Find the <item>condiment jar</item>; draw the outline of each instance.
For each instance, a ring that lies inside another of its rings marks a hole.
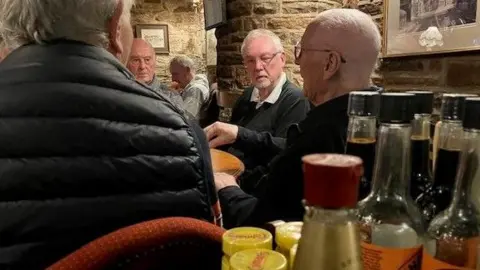
[[[270,250],[264,249],[248,249],[250,250],[245,250],[235,253],[230,259],[230,270],[249,270],[253,269],[272,270],[287,270],[288,265],[287,260],[284,255],[278,252]]]
[[[298,243],[301,236],[301,232],[303,224],[303,222],[289,222],[278,226],[275,232],[275,241],[277,245],[276,251],[282,253],[286,258],[290,258],[290,251],[293,246]]]
[[[231,269],[229,261],[232,256],[236,253],[240,251],[251,249],[262,249],[271,250],[273,238],[271,233],[263,229],[252,227],[239,227],[226,231],[223,235],[223,249],[224,255],[222,259],[222,270],[227,270]]]

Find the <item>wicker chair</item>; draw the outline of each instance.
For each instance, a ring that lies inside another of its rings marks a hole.
[[[223,229],[210,223],[190,218],[172,217],[145,222],[130,226],[116,231],[95,240],[84,246],[47,268],[49,270],[93,270],[116,269],[141,270],[159,269],[172,270],[195,269],[216,270],[221,268],[222,240]]]

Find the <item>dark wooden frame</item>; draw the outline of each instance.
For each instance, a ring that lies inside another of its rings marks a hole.
[[[136,38],[142,38],[141,31],[144,29],[146,29],[163,30],[164,35],[165,47],[162,48],[158,47],[154,47],[156,53],[159,54],[169,54],[170,50],[169,45],[169,38],[168,25],[166,24],[137,24],[135,27],[135,34]]]
[[[214,1],[220,1],[221,6],[221,10],[220,11],[216,10],[207,10],[207,6],[205,2],[210,0],[203,0],[204,8],[204,16],[205,26],[205,30],[209,30],[215,28],[224,24],[227,22],[227,18],[226,13],[227,15],[226,9],[227,11],[226,4],[226,0],[211,0]],[[210,13],[211,12],[221,12],[222,21],[214,22],[210,24],[209,23],[207,19]]]

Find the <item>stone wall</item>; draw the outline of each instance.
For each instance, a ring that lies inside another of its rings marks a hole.
[[[249,83],[240,52],[241,43],[250,30],[261,28],[266,28],[278,34],[282,41],[286,51],[287,61],[286,71],[288,78],[300,86],[302,82],[299,72],[299,68],[294,64],[293,47],[301,37],[305,28],[318,13],[324,10],[342,6],[342,0],[320,0],[316,1],[294,0],[227,0],[227,13],[228,23],[218,28],[216,32],[217,42],[217,66],[218,86],[221,92],[225,96],[233,96],[232,98],[225,97],[224,100],[234,100]],[[232,101],[227,104],[223,104],[227,107],[231,106]]]
[[[204,18],[202,6],[196,8],[187,0],[136,0],[136,6],[132,11],[132,23],[135,28],[135,24],[168,24],[170,53],[168,54],[157,54],[157,68],[156,73],[160,80],[169,83],[170,81],[169,62],[174,56],[181,55],[186,55],[192,58],[196,63],[201,73],[205,72],[206,68],[206,34],[204,28]]]

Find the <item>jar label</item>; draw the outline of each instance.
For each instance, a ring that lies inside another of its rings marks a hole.
[[[383,270],[387,269],[396,270],[420,270],[422,250],[422,246],[411,248],[389,248],[381,247],[370,244],[365,243],[361,243],[362,251],[362,255],[364,270]]]
[[[441,261],[436,259],[427,252],[424,249],[423,255],[422,266],[422,270],[471,270],[475,268],[468,268],[455,266]]]

